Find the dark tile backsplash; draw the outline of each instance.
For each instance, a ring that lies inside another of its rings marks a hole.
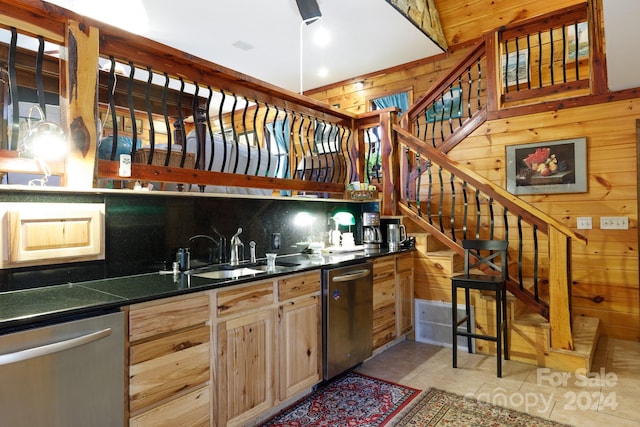
[[[249,241],[255,241],[258,258],[264,257],[266,252],[288,254],[300,252],[297,242],[306,241],[310,233],[315,240],[328,241],[327,231],[335,226],[329,219],[337,210],[350,211],[356,217],[356,225],[352,227],[357,244],[361,241],[360,225],[363,211],[377,211],[379,204],[317,199],[284,198],[274,199],[194,196],[163,193],[144,194],[131,192],[83,193],[21,192],[0,192],[0,202],[104,202],[106,207],[106,260],[102,261],[27,268],[1,271],[0,290],[20,289],[149,272],[171,267],[177,248],[190,247],[194,265],[218,257],[216,247],[207,238],[198,238],[189,243],[189,238],[196,235],[205,235],[217,238],[214,228],[228,240],[225,255],[229,256],[228,242],[240,226],[243,230],[240,237],[244,245],[244,258],[249,259]],[[303,211],[310,213],[315,220],[302,226],[294,225],[294,216]],[[280,233],[280,250],[271,251],[272,233]]]

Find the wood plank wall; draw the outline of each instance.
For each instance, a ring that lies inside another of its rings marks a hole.
[[[636,138],[636,121],[640,116],[640,98],[585,107],[580,107],[487,122],[449,154],[499,185],[505,186],[505,149],[506,145],[539,142],[587,136],[587,157],[588,191],[584,193],[525,196],[525,200],[575,229],[577,216],[590,216],[594,225],[593,230],[579,230],[590,240],[587,246],[574,244],[572,248],[573,275],[572,302],[575,315],[593,316],[601,320],[602,334],[614,337],[633,340],[640,340],[640,291],[638,265],[638,200]],[[413,99],[417,100],[441,74],[458,61],[467,48],[464,44],[476,39],[486,30],[583,2],[572,0],[550,2],[495,0],[468,0],[462,3],[445,0],[435,0],[451,49],[439,57],[402,65],[308,93],[315,98],[355,113],[368,111],[371,98],[409,89],[413,90]],[[600,216],[629,216],[629,230],[599,230]],[[353,84],[364,80],[364,90],[356,91]],[[416,290],[425,285],[416,281]]]

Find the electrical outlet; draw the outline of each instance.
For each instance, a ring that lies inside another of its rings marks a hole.
[[[590,217],[577,217],[577,229],[592,229],[592,218]]]
[[[272,233],[271,236],[271,250],[278,250],[280,249],[281,241],[281,237],[280,233]]]
[[[617,216],[613,217],[600,217],[600,229],[611,229],[624,230],[628,230],[629,226],[628,221],[628,217],[624,216]]]

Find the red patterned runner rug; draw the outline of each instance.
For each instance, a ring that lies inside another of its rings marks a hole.
[[[330,427],[334,426],[365,427],[376,427],[383,426],[419,394],[420,390],[392,383],[368,376],[352,372],[320,388],[307,397],[262,425],[266,427],[294,427],[317,426]]]

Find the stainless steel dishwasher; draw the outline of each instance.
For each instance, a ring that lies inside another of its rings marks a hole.
[[[372,329],[373,307],[372,269],[371,263],[365,262],[337,268],[323,268],[322,284],[323,312],[323,379],[328,380],[340,374],[362,362],[372,354]]]
[[[0,336],[0,425],[15,427],[122,427],[124,423],[124,313],[117,312],[50,325]]]

